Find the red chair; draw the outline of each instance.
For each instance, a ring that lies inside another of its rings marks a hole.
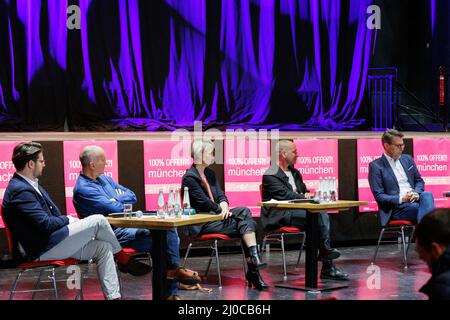
[[[220,269],[220,263],[218,251],[218,241],[227,241],[236,240],[236,238],[232,238],[226,235],[222,234],[204,234],[206,235],[201,235],[195,238],[190,238],[190,242],[187,248],[187,250],[184,258],[183,267],[187,266],[186,265],[189,253],[192,248],[194,242],[212,242],[212,244],[208,247],[212,249],[211,254],[206,271],[204,277],[207,278],[212,261],[214,255],[216,259],[217,270],[218,274],[219,288],[222,288],[221,274]],[[244,275],[246,272],[246,262],[244,252],[243,254],[244,270]],[[204,246],[200,246],[195,249],[204,248],[209,248]],[[242,242],[241,241],[241,248],[243,252]]]
[[[21,263],[17,265],[17,268],[21,269],[14,282],[9,295],[9,300],[12,300],[14,295],[18,293],[32,292],[32,299],[34,299],[37,292],[53,291],[55,299],[58,299],[58,290],[56,284],[55,269],[61,267],[67,267],[80,264],[80,260],[69,258],[68,259],[52,260]],[[39,274],[35,283],[33,290],[16,290],[21,277],[24,273],[39,270]],[[2,217],[4,222],[10,256],[13,256],[13,251],[14,239],[10,231],[4,218],[0,206],[0,214]],[[39,289],[43,272],[50,272],[49,278],[52,283],[52,288],[48,289]],[[79,286],[77,286],[77,294],[75,299],[83,300],[84,298],[82,289],[84,276],[81,276]]]
[[[379,247],[381,242],[388,242],[392,243],[392,241],[381,241],[385,234],[393,234],[401,237],[401,241],[402,245],[403,253],[404,268],[406,269],[408,268],[407,259],[408,250],[412,241],[414,234],[415,230],[415,226],[413,222],[406,220],[396,220],[398,221],[392,220],[386,226],[382,226],[378,240],[377,246],[372,260],[372,264],[374,264],[376,259]],[[406,232],[409,231],[409,241],[406,241]]]
[[[300,262],[301,257],[305,242],[306,238],[306,233],[300,229],[296,227],[282,227],[266,234],[263,239],[261,251],[263,255],[267,247],[266,246],[267,242],[274,241],[279,242],[281,245],[283,263],[284,273],[283,280],[287,280],[287,270],[285,252],[284,240],[286,236],[301,236],[301,244],[299,254],[296,265],[296,269]],[[262,194],[262,183],[259,187],[261,199],[263,199]]]

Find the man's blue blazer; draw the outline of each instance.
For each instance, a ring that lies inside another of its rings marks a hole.
[[[5,192],[2,207],[2,214],[14,240],[20,243],[26,254],[26,259],[32,261],[36,259],[68,236],[68,228],[69,220],[66,216],[62,215],[60,211],[50,198],[47,192],[40,185],[39,188],[42,196],[24,179],[16,173],[11,180]]]
[[[369,176],[368,178],[371,190],[380,209],[380,213],[381,223],[383,226],[387,224],[390,218],[393,209],[397,208],[399,205],[399,197],[400,189],[394,173],[384,153],[381,157],[373,161],[369,165]],[[406,173],[408,180],[415,192],[421,194],[424,190],[424,182],[414,162],[413,158],[409,155],[404,154],[400,157],[400,161]]]

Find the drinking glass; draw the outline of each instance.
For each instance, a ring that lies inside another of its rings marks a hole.
[[[132,216],[132,204],[124,204],[124,218],[126,219],[130,219]]]

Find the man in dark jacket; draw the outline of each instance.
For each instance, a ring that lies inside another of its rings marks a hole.
[[[445,208],[435,209],[430,213],[424,217],[417,227],[416,235],[417,239],[416,244],[416,249],[421,259],[426,262],[432,275],[431,279],[419,290],[428,296],[430,300],[450,300],[450,209]]]
[[[278,200],[285,200],[304,199],[311,196],[304,183],[300,173],[294,166],[297,160],[297,150],[295,144],[289,140],[280,140],[278,144],[278,165],[271,166],[263,175],[262,194],[263,201]],[[322,212],[319,216],[320,251],[319,258],[322,262],[321,279],[348,280],[348,274],[339,270],[333,265],[332,260],[338,258],[340,255],[339,251],[330,247],[330,223],[328,214]],[[304,229],[306,222],[306,210],[279,209],[271,207],[263,207],[261,210],[261,220],[264,230],[269,231],[275,230],[283,226],[292,226]]]

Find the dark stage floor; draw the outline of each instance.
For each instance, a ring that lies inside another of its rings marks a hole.
[[[410,248],[409,260],[409,269],[405,271],[403,267],[400,246],[388,244],[381,247],[377,260],[377,264],[380,268],[381,274],[380,288],[369,289],[367,283],[371,273],[367,273],[374,250],[373,246],[341,248],[342,256],[336,263],[338,267],[350,273],[349,287],[344,289],[316,294],[307,293],[300,291],[273,287],[274,283],[283,280],[283,269],[280,251],[273,249],[263,258],[270,266],[262,271],[262,275],[271,287],[268,291],[262,292],[246,287],[242,266],[242,256],[238,254],[221,254],[221,264],[223,288],[219,289],[217,285],[217,275],[214,262],[209,275],[202,283],[204,287],[213,289],[211,294],[195,291],[180,290],[179,293],[183,300],[311,300],[335,298],[339,300],[423,300],[427,298],[418,291],[430,276],[424,263],[420,261],[413,247]],[[134,300],[151,300],[151,275],[137,278],[126,274],[122,275],[124,298]],[[95,268],[91,267],[88,278],[84,286],[85,300],[99,300],[103,299],[99,284],[96,278]],[[295,269],[298,251],[289,251],[287,255],[288,269],[288,283],[297,280],[304,278],[304,253],[299,269]],[[10,288],[17,273],[17,269],[5,269],[0,271],[0,300],[7,299]],[[195,257],[189,259],[187,267],[198,271],[202,274],[206,267],[207,257]],[[69,300],[74,299],[75,292],[67,289],[65,281],[58,282],[60,299]],[[31,299],[31,294],[17,294],[16,299]],[[35,299],[49,299],[49,293],[39,293]],[[66,275],[62,269],[57,273],[59,279],[65,279]],[[23,282],[25,286],[32,286],[32,280]],[[373,281],[369,281],[373,285],[377,283]]]

